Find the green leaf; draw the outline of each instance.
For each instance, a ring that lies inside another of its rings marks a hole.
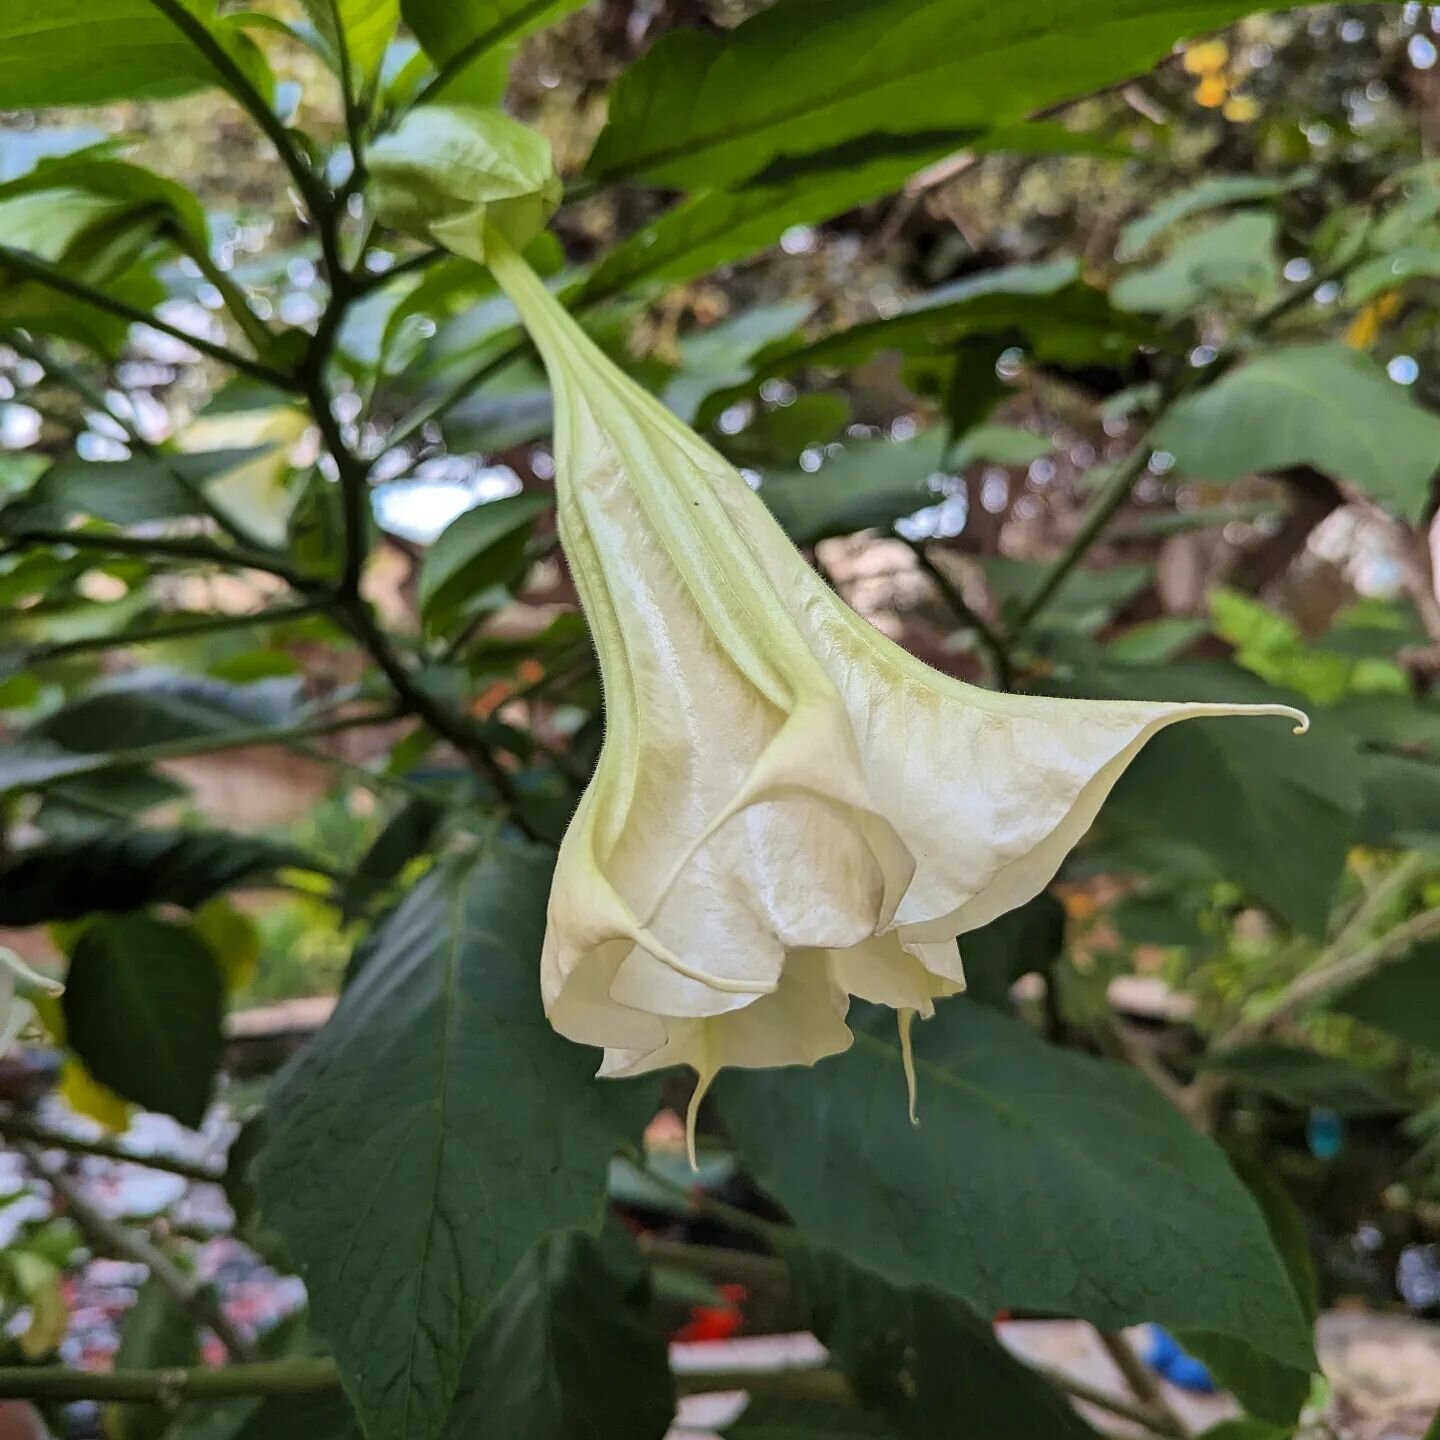
[[[1440,1053],[1440,946],[1433,943],[1420,946],[1402,959],[1390,963],[1346,990],[1332,1001],[1330,1007],[1424,1050]]]
[[[15,852],[0,864],[0,926],[24,927],[77,918],[93,912],[123,913],[161,902],[193,909],[226,890],[261,882],[285,867],[307,868],[307,857],[296,848],[260,838],[217,832],[114,827],[73,840],[56,840]]]
[[[989,1440],[999,1435],[1049,1440],[1096,1440],[1096,1433],[1076,1412],[1060,1391],[1013,1356],[996,1338],[992,1325],[959,1300],[924,1287],[904,1289],[826,1252],[787,1242],[782,1251],[795,1279],[797,1291],[810,1310],[812,1328],[843,1368],[862,1404],[884,1416],[898,1435],[916,1440]]]
[[[443,83],[437,89],[448,101],[466,97],[456,92],[468,89],[471,67],[494,50],[515,41],[578,8],[585,0],[400,0],[404,20],[438,69]]]
[[[421,611],[427,626],[438,631],[466,614],[478,597],[495,587],[506,587],[516,579],[524,565],[526,548],[537,518],[553,503],[553,497],[544,493],[527,492],[478,505],[460,515],[443,531],[425,556],[418,583]]]
[[[1274,177],[1251,175],[1212,176],[1161,201],[1139,218],[1128,223],[1121,232],[1117,253],[1121,260],[1131,259],[1143,251],[1153,239],[1178,222],[1193,215],[1233,205],[1271,199],[1312,183],[1316,178],[1314,170],[1306,168],[1287,175]]]
[[[299,682],[282,677],[241,686],[206,677],[155,669],[142,669],[108,678],[34,725],[29,735],[76,752],[128,750],[206,736],[223,737],[241,731],[279,729],[298,719]]]
[[[1052,439],[1017,426],[1001,424],[977,424],[960,435],[947,461],[957,471],[981,460],[1008,466],[1028,466],[1036,460],[1051,453],[1056,448]]]
[[[760,1396],[749,1401],[740,1417],[720,1431],[725,1440],[894,1440],[895,1433],[882,1419],[854,1405],[820,1401],[780,1399]]]
[[[442,1429],[466,1351],[488,1306],[526,1250],[557,1228],[595,1227],[601,1215],[608,1158],[617,1141],[635,1135],[653,1111],[650,1087],[593,1080],[594,1055],[554,1035],[542,1013],[536,980],[552,854],[539,848],[507,847],[478,862],[446,862],[419,882],[384,926],[326,1028],[274,1083],[268,1113],[272,1127],[262,1162],[261,1191],[267,1213],[294,1251],[311,1293],[315,1320],[336,1354],[343,1381],[369,1433],[425,1439]]]
[[[717,1083],[724,1115],[762,1183],[814,1239],[897,1284],[926,1284],[961,1298],[984,1315],[1007,1307],[1059,1311],[1112,1329],[1142,1320],[1248,1338],[1281,1361],[1307,1367],[1313,1360],[1307,1327],[1259,1211],[1220,1153],[1133,1071],[1040,1043],[1024,1026],[960,998],[946,1003],[915,1035],[921,1125],[917,1130],[904,1123],[905,1089],[899,1046],[862,1027],[851,1054],[806,1071],[725,1073]]]
[[[417,796],[406,801],[389,820],[364,855],[343,887],[339,898],[343,925],[351,922],[391,883],[410,862],[425,853],[444,823],[447,811],[440,800]]]
[[[1279,222],[1268,212],[1251,211],[1241,213],[1180,241],[1163,261],[1148,269],[1132,271],[1121,277],[1110,290],[1115,305],[1122,310],[1177,315],[1228,296],[1264,296],[1276,290],[1281,275],[1276,246]]]
[[[320,33],[337,56],[343,56],[350,75],[353,93],[362,94],[377,77],[388,46],[398,26],[400,18],[400,0],[302,0],[305,10]]]
[[[1028,973],[1047,972],[1064,947],[1066,918],[1063,906],[1052,894],[1043,892],[1025,904],[1010,911],[985,926],[964,935],[961,951],[967,979],[967,996],[975,1002],[1009,1012],[1011,988],[1020,977]]]
[[[352,1409],[342,1393],[332,1391],[307,1394],[269,1396],[250,1412],[229,1440],[364,1440],[364,1435]]]
[[[78,514],[122,525],[205,513],[201,496],[208,483],[232,472],[265,453],[265,446],[163,457],[135,456],[117,461],[93,461],[70,455],[47,470],[29,492],[0,510],[0,530],[22,535],[30,528],[56,528]]]
[[[1433,851],[1440,848],[1440,766],[1427,761],[1401,756],[1366,754],[1361,759],[1363,806],[1356,828],[1356,838],[1362,843],[1375,846]]]
[[[42,788],[57,780],[82,774],[103,764],[104,756],[76,752],[42,739],[21,739],[16,742],[0,746],[0,794]]]
[[[1239,1087],[1263,1094],[1300,1109],[1322,1106],[1352,1115],[1393,1114],[1408,1109],[1408,1102],[1377,1075],[1343,1061],[1288,1046],[1267,1043],[1220,1051],[1206,1057],[1201,1068],[1225,1075]]]
[[[11,6],[0,21],[0,108],[9,110],[55,106],[96,105],[116,99],[166,99],[214,80],[205,60],[147,0],[55,0],[45,5]]]
[[[1124,825],[1138,835],[1179,840],[1204,850],[1222,871],[1298,929],[1317,935],[1323,932],[1359,808],[1358,760],[1346,733],[1320,715],[1304,738],[1294,736],[1283,722],[1261,719],[1192,720],[1169,728],[1149,742],[1117,785],[1101,820]],[[1182,662],[1162,667],[1128,666],[1088,680],[1078,693],[1114,699],[1142,697],[1160,701],[1296,703],[1298,696],[1269,687],[1244,671],[1211,663]]]
[[[1155,445],[1173,454],[1182,473],[1219,482],[1230,482],[1256,472],[1307,463],[1354,487],[1414,524],[1425,509],[1440,447],[1440,419],[1424,410],[1370,358],[1342,344],[1321,344],[1286,348],[1261,354],[1174,406],[1156,430]]]
[[[911,155],[915,168],[956,148],[955,129],[992,129],[1017,122],[1068,97],[1084,95],[1151,67],[1182,37],[1224,25],[1255,8],[1243,0],[1125,0],[1100,16],[1080,0],[1046,0],[1024,7],[1001,7],[965,0],[916,7],[910,0],[784,0],[728,32],[671,31],[622,77],[611,95],[608,120],[588,167],[599,182],[638,177],[678,187],[721,189],[783,157],[801,156],[879,131],[891,137],[938,131],[930,147]]]
[[[686,336],[680,343],[682,372],[669,383],[663,397],[667,406],[689,424],[693,422],[707,396],[722,388],[743,384],[750,376],[749,359],[766,345],[794,333],[813,308],[808,302],[790,304],[753,306],[737,317]]]
[[[935,428],[905,441],[874,440],[851,443],[814,473],[795,471],[767,477],[759,493],[790,537],[799,545],[811,545],[829,536],[873,528],[888,530],[894,521],[917,510],[934,499],[925,482],[943,469],[946,440],[943,430]]]
[[[87,924],[73,945],[62,1001],[67,1040],[96,1080],[137,1105],[171,1115],[188,1127],[199,1127],[208,1105],[222,1050],[223,983],[212,953],[189,926],[134,915],[101,917]]]
[[[567,1232],[544,1239],[520,1263],[497,1299],[466,1357],[455,1404],[443,1433],[448,1440],[468,1440],[483,1433],[537,1440],[663,1440],[675,1414],[675,1396],[665,1337],[652,1316],[650,1274],[632,1257],[582,1232]]]
[[[140,1286],[134,1303],[124,1317],[114,1364],[129,1369],[187,1368],[199,1364],[201,1356],[200,1337],[193,1318],[152,1275]],[[166,1407],[136,1404],[107,1407],[105,1433],[113,1440],[159,1440],[174,1424],[174,1413]]]
[[[1249,1413],[1288,1432],[1295,1425],[1312,1389],[1312,1375],[1306,1370],[1283,1365],[1233,1337],[1185,1331],[1179,1337],[1181,1344],[1205,1363],[1222,1388],[1232,1393]],[[1257,1163],[1237,1163],[1236,1169],[1259,1205],[1308,1323],[1314,1326],[1319,1310],[1318,1284],[1310,1249],[1306,1219],[1270,1168]]]
[[[1078,280],[1076,262],[1062,259],[1038,264],[1016,264],[937,288],[887,318],[855,325],[813,341],[795,338],[768,346],[754,357],[755,379],[790,374],[807,368],[851,369],[883,351],[895,350],[913,358],[949,360],[957,345],[976,336],[1027,347],[1037,360],[1074,365],[1125,358],[1138,343],[1158,343],[1149,321],[1115,311],[1104,293]]]

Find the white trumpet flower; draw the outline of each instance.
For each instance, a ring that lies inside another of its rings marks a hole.
[[[955,939],[1030,899],[1044,888],[1138,750],[1163,727],[1189,717],[1270,714],[1307,722],[1289,707],[1046,699],[977,689],[928,668],[855,615],[809,567],[737,471],[597,349],[503,237],[487,232],[484,258],[518,309],[543,358],[554,391],[557,502],[561,539],[599,652],[607,727],[598,767],[563,840],[551,894],[542,966],[543,1003],[557,1031],[606,1050],[601,1075],[631,1075],[684,1061],[699,1073],[698,1097],[720,1068],[808,1064],[847,1048],[849,996],[896,1008],[909,1067],[909,1020],[965,986]]]

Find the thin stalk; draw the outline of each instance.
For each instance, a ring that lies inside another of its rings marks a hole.
[[[49,264],[11,246],[0,244],[0,267],[7,268],[50,289],[134,324],[145,325],[181,342],[218,362],[282,390],[295,390],[295,382],[291,377],[222,345],[187,331],[155,315],[76,280]]]
[[[242,629],[283,623],[313,615],[325,607],[319,600],[236,615],[218,615],[111,635],[83,637],[74,640],[38,646],[25,652],[25,660],[28,665],[78,654],[195,638]]]
[[[58,1367],[0,1367],[0,1398],[45,1400],[63,1403],[84,1400],[149,1403],[171,1408],[186,1400],[212,1400],[248,1396],[311,1394],[336,1389],[340,1383],[334,1362],[327,1358],[299,1358],[238,1364],[219,1368],[130,1369],[100,1372]]]
[[[927,575],[962,626],[975,632],[988,658],[996,686],[1001,690],[1011,690],[1013,681],[1013,666],[1006,643],[999,631],[969,605],[961,589],[930,555],[927,545],[920,541],[907,539],[905,543],[909,546],[921,570]]]
[[[34,545],[60,546],[106,551],[116,555],[132,555],[149,558],[198,561],[228,568],[251,569],[275,575],[301,591],[314,592],[315,584],[274,555],[216,545],[208,540],[179,536],[161,536],[151,537],[93,531],[35,527],[22,529],[0,550],[0,554],[18,553]]]
[[[173,1174],[198,1183],[219,1183],[224,1175],[213,1167],[175,1157],[134,1153],[113,1142],[94,1139],[85,1139],[48,1128],[26,1117],[11,1113],[0,1113],[0,1138],[14,1142],[26,1142],[46,1150],[62,1150],[70,1154],[82,1155],[133,1164],[160,1172]]]
[[[1182,1440],[1188,1432],[1177,1419],[1173,1424],[1158,1416],[1147,1407],[1127,1401],[1047,1366],[1032,1366],[1035,1370],[1053,1385],[1075,1399],[1141,1426],[1152,1433]]]
[[[219,292],[226,309],[262,361],[272,345],[275,337],[267,325],[250,305],[237,282],[218,265],[206,247],[177,231],[172,237],[179,248],[194,262],[205,280]]]
[[[330,199],[320,179],[311,168],[286,128],[240,65],[200,18],[189,11],[181,0],[150,0],[151,4],[207,59],[228,91],[241,105],[271,142],[314,219],[327,210]]]
[[[1140,1404],[1151,1417],[1146,1423],[1166,1434],[1184,1437],[1188,1433],[1183,1422],[1170,1405],[1153,1372],[1138,1358],[1126,1337],[1118,1332],[1096,1327],[1098,1337]]]
[[[145,1235],[106,1216],[66,1174],[47,1165],[38,1146],[22,1140],[15,1145],[32,1171],[50,1187],[83,1232],[100,1250],[143,1264],[153,1278],[197,1324],[215,1333],[233,1358],[243,1361],[253,1358],[254,1346],[231,1322],[203,1284],[184,1272]]]

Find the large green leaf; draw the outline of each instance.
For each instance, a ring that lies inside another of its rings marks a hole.
[[[224,983],[212,952],[190,927],[140,915],[100,917],[86,925],[73,946],[62,1002],[67,1041],[96,1079],[131,1102],[172,1115],[186,1125],[197,1128],[204,1117],[220,1058]]]
[[[796,471],[768,477],[759,492],[779,522],[798,545],[811,545],[826,537],[875,527],[888,530],[895,520],[933,502],[935,495],[927,489],[926,481],[944,468],[945,433],[937,427],[906,441],[871,440],[852,443],[815,473]]]
[[[962,1298],[984,1315],[1009,1307],[1059,1311],[1111,1328],[1143,1320],[1246,1338],[1284,1362],[1308,1367],[1313,1360],[1307,1328],[1261,1214],[1222,1156],[1134,1071],[1042,1044],[1020,1023],[958,998],[915,1032],[921,1126],[906,1125],[903,1069],[899,1045],[862,1026],[851,1054],[804,1071],[726,1073],[719,1083],[723,1112],[760,1179],[809,1236],[897,1284],[925,1284]]]
[[[0,14],[0,109],[99,104],[116,99],[164,98],[187,91],[214,79],[204,59],[148,0],[53,0],[45,4],[13,4]]]
[[[469,1440],[482,1434],[538,1440],[663,1440],[676,1410],[665,1337],[652,1316],[649,1272],[632,1258],[582,1232],[566,1232],[546,1238],[520,1262],[468,1352],[454,1406],[444,1433],[448,1440]]]
[[[1425,944],[1403,959],[1390,963],[1340,994],[1331,1004],[1336,1009],[1419,1048],[1440,1053],[1440,944]]]
[[[385,924],[327,1026],[275,1083],[268,1112],[272,1128],[262,1163],[261,1192],[268,1213],[296,1255],[310,1291],[317,1325],[334,1349],[344,1381],[369,1434],[423,1439],[441,1432],[467,1348],[517,1261],[537,1240],[560,1228],[595,1227],[601,1215],[608,1157],[617,1142],[638,1132],[654,1102],[648,1086],[595,1081],[593,1053],[556,1037],[540,1011],[538,964],[552,856],[547,850],[516,846],[477,861],[447,862],[419,883]]]
[[[1148,744],[1117,785],[1102,816],[1139,834],[1184,841],[1208,853],[1226,876],[1244,887],[1298,928],[1318,935],[1324,928],[1359,806],[1358,761],[1348,735],[1321,715],[1304,738],[1293,736],[1283,722],[1269,719],[1190,720],[1167,729]],[[1131,667],[1087,680],[1083,693],[1111,698],[1143,698],[1156,700],[1296,704],[1300,697],[1272,688],[1245,672],[1225,665],[1183,662],[1162,667]]]
[[[1022,7],[958,0],[916,6],[912,0],[783,0],[729,32],[671,31],[622,77],[611,96],[609,122],[590,161],[590,174],[604,182],[632,176],[688,189],[721,189],[782,159],[836,150],[833,169],[849,168],[856,158],[843,144],[858,137],[910,137],[913,166],[964,145],[964,132],[1005,126],[1068,97],[1083,95],[1149,68],[1180,38],[1228,23],[1258,6],[1244,0],[1123,0],[1100,13],[1080,0],[1044,0]]]
[[[1231,1391],[1250,1414],[1290,1432],[1311,1392],[1312,1376],[1308,1371],[1283,1364],[1256,1350],[1252,1344],[1229,1336],[1189,1331],[1179,1337],[1185,1348],[1204,1361],[1223,1389]],[[1235,1167],[1259,1205],[1308,1324],[1314,1325],[1319,1309],[1318,1284],[1309,1243],[1306,1220],[1271,1168],[1250,1162],[1239,1162]]]
[[[71,455],[51,466],[25,495],[0,510],[0,530],[23,536],[28,528],[57,528],[77,514],[124,525],[203,513],[204,486],[266,453],[261,447],[170,456],[137,456],[115,461],[94,461]]]
[[[247,1415],[227,1440],[364,1440],[364,1435],[352,1409],[342,1393],[331,1391],[294,1395],[272,1395],[266,1398]]]
[[[279,868],[306,866],[307,857],[294,847],[258,838],[222,832],[132,828],[121,826],[69,840],[56,840],[16,852],[0,864],[0,926],[22,927],[78,918],[94,912],[127,912],[160,902],[193,908],[225,890],[271,878]]]
[[[1117,248],[1121,259],[1133,258],[1145,249],[1160,233],[1189,216],[1233,205],[1270,199],[1314,182],[1316,172],[1305,169],[1280,176],[1236,175],[1212,176],[1161,201],[1139,218],[1128,223],[1122,230]]]
[[[1319,344],[1280,349],[1261,354],[1173,407],[1155,433],[1155,445],[1171,453],[1182,473],[1219,482],[1233,481],[1255,472],[1308,464],[1358,489],[1412,523],[1418,521],[1429,499],[1429,481],[1440,461],[1440,418],[1424,410],[1369,357],[1343,344]]]
[[[1096,1432],[1079,1417],[1061,1392],[1012,1355],[996,1338],[992,1324],[954,1297],[924,1287],[902,1288],[832,1254],[787,1243],[783,1250],[816,1333],[844,1369],[861,1403],[884,1416],[898,1435],[913,1440],[989,1440],[1002,1434],[1009,1440],[1097,1440]]]

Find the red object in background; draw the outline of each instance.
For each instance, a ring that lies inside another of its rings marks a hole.
[[[674,1332],[671,1339],[678,1342],[713,1342],[731,1339],[737,1334],[743,1324],[743,1315],[740,1306],[748,1296],[747,1287],[734,1283],[726,1283],[717,1287],[726,1303],[722,1305],[697,1305],[691,1307],[689,1321]]]

